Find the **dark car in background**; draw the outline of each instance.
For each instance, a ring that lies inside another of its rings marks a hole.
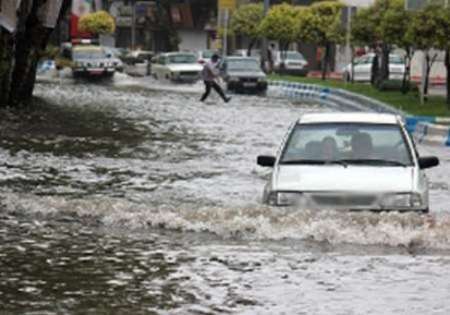
[[[220,72],[222,77],[226,84],[227,90],[240,93],[252,93],[264,94],[267,90],[268,86],[266,74],[262,70],[258,58],[248,57],[243,57],[231,56],[223,59],[220,66]]]

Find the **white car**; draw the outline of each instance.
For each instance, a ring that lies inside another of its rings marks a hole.
[[[292,206],[305,209],[340,209],[385,211],[390,210],[428,212],[428,182],[424,169],[439,165],[438,157],[419,157],[412,139],[406,130],[401,117],[389,114],[367,113],[316,113],[303,115],[290,129],[282,143],[277,156],[259,156],[257,162],[260,166],[273,167],[272,175],[264,190],[263,201],[269,205],[280,206]]]
[[[150,74],[150,61],[154,55],[154,53],[150,51],[136,50],[128,54],[124,59],[125,62],[124,67],[124,72],[132,76],[146,76]]]
[[[152,59],[151,73],[155,79],[166,80],[177,82],[194,82],[200,79],[200,74],[203,68],[204,67],[197,62],[197,57],[194,53],[180,52],[173,52],[169,53],[164,53],[157,56]]]
[[[308,63],[304,57],[300,52],[296,51],[288,51],[284,52],[278,51],[275,53],[274,66],[274,70],[277,72],[281,72],[291,74],[296,74],[306,76],[308,72],[307,65],[308,67]]]
[[[374,53],[370,53],[357,58],[354,61],[354,81],[363,82],[370,82],[372,75],[372,66],[375,55]],[[402,80],[406,68],[405,63],[402,57],[398,55],[394,54],[389,54],[389,80]],[[343,69],[343,79],[348,82],[352,80],[352,65],[350,64]]]

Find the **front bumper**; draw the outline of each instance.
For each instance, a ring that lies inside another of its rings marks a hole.
[[[250,91],[263,92],[267,90],[268,86],[268,85],[267,81],[246,81],[240,80],[238,81],[229,81],[227,84],[228,89],[231,90],[241,92]]]
[[[393,193],[389,192],[377,193],[355,192],[307,192],[277,191],[264,196],[264,202],[273,206],[288,206],[306,209],[352,210],[368,210],[373,211],[428,212],[428,198],[418,193]]]
[[[89,68],[85,67],[87,68],[77,68],[73,69],[73,72],[76,76],[89,77],[110,76],[114,74],[116,70],[114,67],[98,68]]]

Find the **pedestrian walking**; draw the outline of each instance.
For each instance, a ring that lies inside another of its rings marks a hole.
[[[205,91],[201,98],[202,103],[209,95],[212,87],[226,103],[230,101],[232,97],[227,97],[220,86],[216,81],[217,78],[219,78],[219,71],[218,66],[219,56],[215,53],[211,58],[211,60],[204,65],[202,72],[202,78],[204,82],[205,86]]]

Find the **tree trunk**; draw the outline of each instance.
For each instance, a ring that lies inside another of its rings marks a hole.
[[[0,107],[12,106],[15,107],[28,104],[31,99],[34,87],[36,74],[37,65],[42,52],[44,51],[51,33],[51,29],[45,27],[39,19],[38,14],[39,9],[49,0],[22,0],[19,8],[17,12],[17,25],[15,33],[11,34],[0,26]],[[71,0],[64,0],[62,8],[58,18],[61,19],[62,13],[70,6]]]
[[[402,93],[405,94],[409,91],[410,87],[410,79],[411,65],[412,53],[410,48],[407,48],[406,50],[405,63],[405,71],[403,75],[402,86]]]
[[[256,42],[256,39],[251,39],[248,46],[247,51],[247,56],[250,57],[251,55],[251,51],[253,47]]]
[[[322,80],[326,80],[326,76],[327,76],[329,62],[330,56],[330,51],[331,45],[328,43],[326,43],[325,46],[325,53],[323,58],[322,67],[322,73],[321,78]]]
[[[448,47],[445,51],[445,58],[446,76],[446,98],[447,108],[450,109],[450,50]]]

